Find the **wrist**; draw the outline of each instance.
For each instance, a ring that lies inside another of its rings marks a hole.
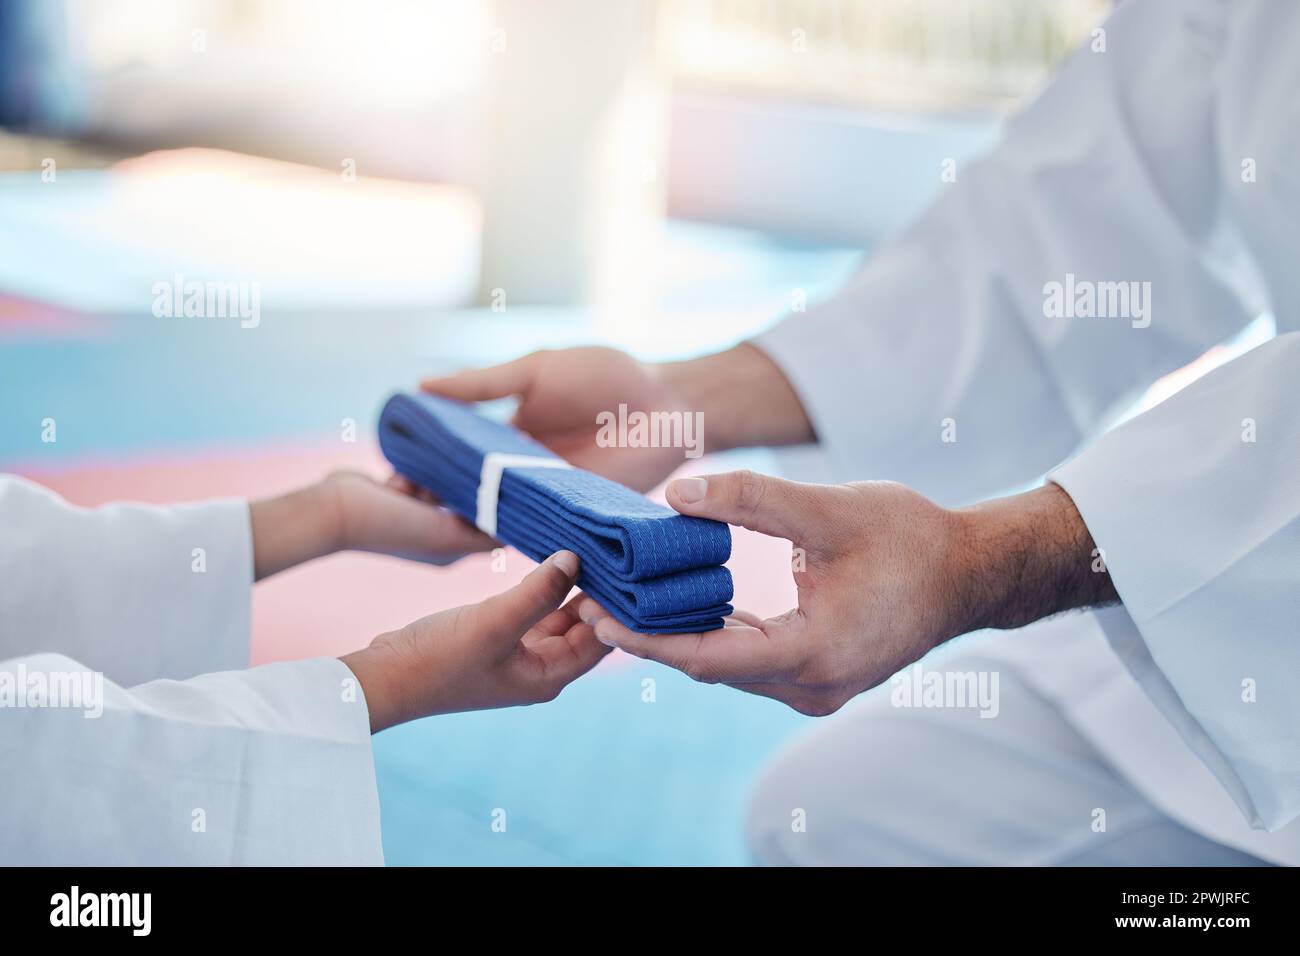
[[[339,659],[351,670],[361,688],[367,707],[372,735],[413,718],[406,709],[406,695],[402,678],[403,668],[396,664],[391,647],[380,638],[367,647],[343,656]]]
[[[715,356],[707,356],[702,358],[657,364],[651,368],[666,388],[673,401],[682,411],[690,413],[698,412],[702,414],[704,423],[704,451],[708,453],[722,451],[732,447],[725,409],[717,406],[714,391],[710,383],[710,360]]]
[[[762,445],[789,445],[816,441],[816,436],[800,401],[783,372],[763,351],[748,343],[742,343],[726,351],[690,360],[659,365],[658,370],[663,382],[687,410],[703,413],[707,452]]]
[[[313,559],[339,550],[341,534],[339,503],[325,481],[277,497],[251,502],[249,507],[254,553],[255,581]]]
[[[982,628],[1014,629],[1066,610],[1112,603],[1118,599],[1103,562],[1098,561],[1093,538],[1067,493],[1051,482],[1030,491],[951,512],[956,530],[951,577],[957,597],[953,636]]]
[[[303,491],[309,498],[309,506],[314,516],[313,522],[317,530],[317,545],[323,555],[350,549],[354,546],[352,526],[349,515],[349,498],[345,481],[340,481],[337,473],[331,473]]]

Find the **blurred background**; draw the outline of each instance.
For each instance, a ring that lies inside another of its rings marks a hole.
[[[962,166],[995,143],[1000,122],[1108,12],[1106,0],[209,0],[0,0],[0,468],[34,477],[79,503],[272,494],[341,466],[384,471],[370,431],[383,398],[427,375],[565,344],[607,342],[649,359],[683,357],[729,345],[832,292],[872,247],[906,225]],[[692,683],[675,673],[615,654],[551,706],[424,720],[375,739],[389,863],[740,863],[745,792],[762,760],[805,720],[771,702]],[[280,576],[256,589],[254,661],[343,653],[420,615],[490,594],[523,575],[529,562],[512,554],[505,578],[476,557],[444,570],[349,554]],[[766,615],[793,603],[785,544],[737,534],[737,604]],[[258,319],[159,315],[156,286],[196,281],[257,289]],[[507,834],[489,829],[495,807],[511,811]]]

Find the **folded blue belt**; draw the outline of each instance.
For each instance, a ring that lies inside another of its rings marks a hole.
[[[380,447],[397,472],[436,495],[446,506],[538,562],[561,548],[575,552],[582,559],[578,585],[626,626],[641,633],[677,633],[718,629],[732,609],[733,581],[723,563],[730,557],[731,539],[727,524],[678,514],[609,479],[566,465],[546,448],[510,426],[487,419],[460,402],[425,394],[396,394],[387,401],[379,420]]]

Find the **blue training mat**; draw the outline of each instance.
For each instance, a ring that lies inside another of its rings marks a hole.
[[[582,559],[578,585],[627,627],[642,633],[682,633],[719,629],[732,609],[733,581],[723,563],[730,557],[731,537],[727,524],[680,514],[606,478],[575,468],[511,467],[502,474],[497,507],[497,538],[537,561],[560,549],[572,550]],[[512,427],[487,419],[462,403],[432,395],[396,394],[389,399],[379,417],[380,447],[397,472],[436,495],[447,507],[474,523],[476,518],[479,478],[485,457],[489,452],[555,458],[549,450]]]

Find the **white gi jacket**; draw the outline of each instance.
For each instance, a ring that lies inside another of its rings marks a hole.
[[[756,341],[789,376],[817,428],[822,479],[895,478],[951,506],[1029,483],[1077,451],[1052,477],[1070,493],[1103,553],[1125,607],[1081,619],[1072,636],[1006,641],[1100,749],[1165,811],[1214,838],[1270,859],[1300,863],[1300,825],[1283,828],[1300,813],[1300,331],[1300,3],[1126,0],[1104,26],[1104,52],[1096,41],[1072,55],[1054,82],[1009,127],[993,155],[969,167],[913,228],[875,255],[837,297],[787,319]],[[1143,388],[1228,338],[1265,309],[1274,313],[1279,335],[1090,445],[1086,444]],[[1103,623],[1113,655],[1096,638],[1095,620]]]
[[[90,510],[70,506],[50,491],[19,478],[0,476],[0,766],[0,864],[63,865],[155,864],[381,864],[379,812],[365,700],[346,665],[324,658],[235,670],[248,665],[250,590],[254,573],[247,503],[233,500],[165,508],[121,504]]]

